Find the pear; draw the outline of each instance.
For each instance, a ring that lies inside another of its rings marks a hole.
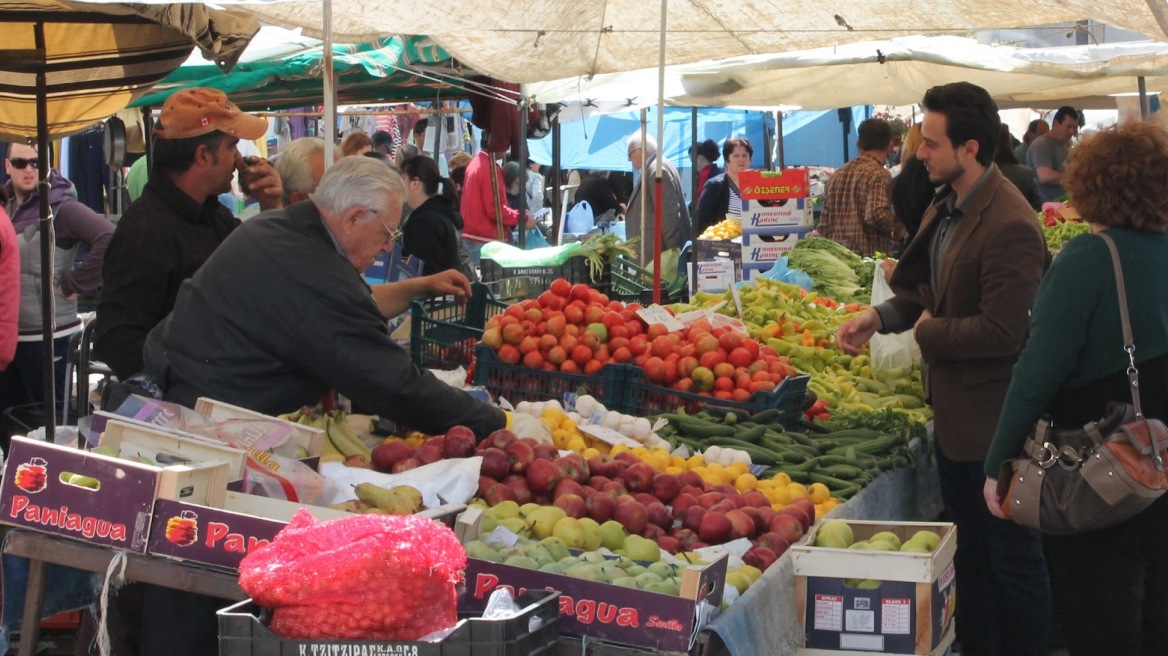
[[[590,563],[582,563],[568,568],[562,572],[566,575],[587,580],[596,581],[602,581],[598,564]]]
[[[83,487],[95,490],[99,489],[101,484],[97,479],[79,474],[73,473],[69,478],[68,483],[76,486]]]
[[[479,540],[474,540],[464,545],[468,557],[479,560],[494,562],[502,562],[503,560],[495,549]]]
[[[676,575],[678,571],[677,567],[669,563],[662,561],[657,561],[648,566],[648,571],[653,573],[657,576],[662,579],[668,578]]]
[[[600,529],[602,542],[602,546],[615,552],[618,549],[622,549],[625,545],[627,532],[623,525],[614,520],[609,520],[600,525]]]
[[[650,570],[635,577],[638,587],[644,590],[650,584],[663,582],[665,580]]]
[[[602,544],[602,535],[600,525],[594,520],[588,517],[583,517],[579,521],[584,531],[584,544],[583,548],[590,551],[598,549]]]
[[[529,543],[523,546],[528,555],[540,566],[553,563],[556,559],[551,556],[549,550],[539,543]]]
[[[556,524],[559,520],[567,517],[565,511],[558,507],[552,506],[540,507],[525,516],[530,523],[533,536],[539,539],[543,539],[553,535],[553,531]]]
[[[740,594],[744,592],[748,589],[752,582],[745,574],[735,571],[727,573],[726,580],[726,584],[735,588]]]
[[[499,524],[517,535],[524,537],[530,536],[530,530],[524,519],[516,516],[500,520]]]
[[[500,521],[510,518],[518,518],[520,515],[520,505],[514,501],[509,500],[505,500],[488,509],[486,513],[494,517]]]
[[[545,549],[553,561],[559,561],[570,555],[566,545],[561,538],[550,536],[541,540],[540,543]]]
[[[100,445],[90,450],[94,453],[105,456],[114,457],[119,457],[120,453],[117,448],[107,445]]]
[[[659,561],[661,557],[661,549],[655,541],[635,535],[630,535],[626,540],[625,552],[628,557],[634,560],[644,562],[655,563]]]
[[[638,588],[636,577],[628,576],[623,577],[619,577],[611,581],[612,584],[623,587],[630,588]]]
[[[535,503],[527,503],[522,505],[519,509],[520,515],[526,518],[530,518],[530,515],[534,512],[544,507]]]
[[[637,564],[633,565],[628,567],[621,567],[631,576],[636,576],[649,570],[644,566]]]
[[[860,589],[868,589],[873,590],[879,588],[881,584],[880,580],[867,579],[860,582],[856,587]]]
[[[393,514],[402,515],[413,514],[421,508],[421,495],[416,489],[408,486],[401,486],[391,489],[387,489],[371,483],[361,483],[355,487],[355,492],[359,499],[373,507],[381,509]]]
[[[657,583],[651,583],[643,588],[645,591],[676,596],[679,594],[680,589],[679,584],[674,580],[668,579]]]
[[[504,564],[523,568],[535,570],[539,569],[539,565],[531,557],[519,555],[517,556],[513,556],[504,560]]]

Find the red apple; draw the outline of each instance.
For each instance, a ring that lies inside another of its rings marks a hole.
[[[650,524],[659,526],[665,529],[672,527],[673,523],[673,518],[664,504],[654,499],[653,501],[645,505],[648,512],[648,520]]]
[[[519,439],[516,441],[522,442],[530,446],[534,449],[534,447],[541,443],[531,437],[524,437]]]
[[[391,469],[390,473],[398,473],[419,467],[423,464],[417,458],[409,457],[396,462]]]
[[[689,545],[699,539],[695,532],[687,528],[681,528],[676,530],[673,535],[681,544],[686,550],[689,550]]]
[[[606,454],[600,454],[588,459],[587,464],[592,477],[605,477],[610,478],[619,475],[620,468],[612,457]]]
[[[588,516],[599,524],[602,524],[607,521],[612,519],[617,505],[611,496],[603,493],[594,493],[585,500],[588,507]]]
[[[715,486],[713,491],[722,493],[729,497],[739,496],[739,493],[735,487],[728,483],[722,483]]]
[[[674,500],[679,494],[682,487],[676,475],[665,473],[659,473],[654,476],[652,484],[652,494],[662,502],[667,504]]]
[[[568,478],[562,478],[556,485],[552,493],[553,498],[557,498],[565,494],[575,494],[581,497],[585,497],[586,493],[584,488],[577,482]]]
[[[533,501],[533,497],[532,492],[525,478],[521,475],[509,475],[501,482],[511,488],[515,495],[517,503],[522,505]]]
[[[789,515],[796,518],[804,532],[809,528],[812,522],[810,520],[806,512],[798,506],[793,504],[788,504],[778,511],[778,515]]]
[[[607,482],[602,489],[603,492],[607,493],[615,499],[619,497],[624,497],[628,495],[628,492],[624,485],[616,480]]]
[[[553,461],[545,459],[535,459],[526,467],[526,478],[531,491],[551,494],[563,477],[560,469]]]
[[[415,456],[422,465],[429,464],[441,460],[443,456],[443,452],[440,446],[433,444],[424,444],[419,446],[414,450]]]
[[[642,537],[656,541],[665,536],[665,529],[658,525],[649,522],[641,534]]]
[[[680,519],[687,509],[692,506],[697,505],[697,500],[693,495],[686,493],[682,493],[673,499],[671,506],[671,514],[676,519]]]
[[[751,489],[746,492],[742,495],[748,505],[757,508],[770,507],[771,503],[761,491]]]
[[[803,510],[807,519],[803,525],[805,533],[815,521],[815,503],[808,497],[800,497],[792,500],[791,504]]]
[[[550,461],[555,460],[558,456],[558,449],[552,444],[540,443],[533,446],[534,455],[537,460],[541,459]]]
[[[511,472],[517,474],[521,474],[525,472],[527,468],[534,460],[534,450],[529,444],[522,442],[514,442],[504,449],[509,458]]]
[[[633,495],[633,499],[645,505],[650,503],[660,501],[654,496],[646,492],[638,492]]]
[[[643,492],[648,492],[652,489],[653,479],[656,474],[656,470],[646,462],[638,461],[628,467],[622,475],[622,479],[626,487],[629,491],[634,493]]]
[[[420,446],[430,446],[437,447],[440,451],[444,450],[445,438],[444,434],[443,435],[435,436],[426,439]]]
[[[491,433],[483,442],[488,446],[505,450],[508,445],[517,441],[517,437],[509,429],[500,429]]]
[[[572,453],[572,454],[556,458],[555,462],[560,468],[563,473],[563,476],[582,484],[590,479],[590,468],[587,461],[580,454]]]
[[[697,497],[698,504],[707,509],[711,508],[715,504],[725,499],[725,495],[718,492],[707,492]]]
[[[371,463],[374,470],[381,472],[389,472],[395,463],[410,456],[411,448],[403,441],[393,441],[380,444],[372,450],[371,457]]]
[[[615,460],[624,462],[630,465],[641,463],[643,462],[640,458],[629,451],[623,451],[613,458]]]
[[[757,546],[768,548],[779,558],[790,546],[790,542],[785,538],[777,533],[769,532],[759,536],[756,542]]]
[[[742,556],[742,560],[747,564],[757,568],[765,572],[777,559],[773,551],[769,548],[758,546],[760,547],[754,547],[749,550]]]
[[[691,486],[704,490],[705,482],[697,472],[687,470],[676,475],[681,487]]]
[[[680,493],[689,494],[695,498],[695,499],[706,493],[705,487],[698,487],[686,485],[682,487]]]
[[[641,504],[634,501],[621,504],[614,509],[613,519],[622,524],[629,533],[633,533],[640,534],[648,523],[648,510]]]
[[[532,503],[542,506],[548,506],[552,505],[553,501],[552,496],[547,494],[541,493],[532,493]]]
[[[746,515],[751,519],[755,526],[754,534],[757,535],[765,532],[769,525],[768,523],[764,523],[761,518],[758,511],[759,509],[748,505],[747,507],[739,508],[738,511]]]
[[[666,535],[657,538],[658,545],[663,550],[671,554],[677,554],[681,549],[681,543],[678,538]]]
[[[760,522],[761,520],[760,532],[765,532],[770,523],[778,514],[773,508],[768,506],[769,507],[757,509]]]
[[[730,522],[731,526],[730,535],[730,539],[747,538],[753,538],[756,534],[756,526],[754,520],[740,510],[736,509],[726,513],[726,517]]]
[[[702,541],[712,544],[720,544],[729,540],[731,533],[732,526],[730,520],[723,514],[711,511],[708,511],[702,517],[701,522],[698,530],[698,534]]]
[[[468,428],[464,426],[455,426],[447,430],[443,444],[443,458],[465,458],[474,455],[477,442],[474,433]]]
[[[506,452],[497,448],[492,447],[485,450],[482,455],[482,462],[480,470],[480,474],[499,480],[506,476],[510,471],[510,459]]]
[[[571,494],[567,494],[555,499],[553,505],[562,509],[568,516],[578,519],[582,518],[588,515],[588,507],[584,499],[577,495]]]
[[[487,490],[483,497],[489,506],[494,506],[503,501],[516,501],[515,494],[509,486],[501,483],[498,483]]]
[[[587,482],[587,486],[594,489],[599,490],[603,489],[603,486],[611,480],[609,477],[597,475],[592,475]]]
[[[794,515],[781,513],[772,520],[768,528],[768,532],[772,532],[785,539],[790,543],[794,543],[801,539],[804,533],[802,526]]]
[[[724,514],[730,511],[737,509],[737,506],[731,498],[726,497],[712,505],[708,510]]]
[[[703,517],[707,513],[706,509],[697,504],[687,509],[683,515],[682,520],[683,527],[692,531],[696,534],[699,530]]]
[[[485,498],[485,492],[497,483],[499,481],[487,476],[479,476],[478,483],[477,496],[481,498]]]

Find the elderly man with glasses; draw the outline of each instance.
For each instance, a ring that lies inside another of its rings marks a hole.
[[[101,286],[104,254],[115,228],[109,220],[78,201],[75,186],[54,169],[47,174],[49,204],[55,235],[54,269],[51,273],[55,295],[55,326],[52,343],[45,346],[42,334],[41,280],[43,276],[39,246],[40,197],[38,151],[27,143],[11,143],[5,165],[10,180],[5,187],[8,214],[15,232],[20,264],[20,301],[17,345],[12,363],[0,374],[0,413],[14,406],[44,402],[44,348],[51,348],[55,356],[56,397],[59,404],[64,397],[66,360],[70,336],[82,330],[82,323],[78,315],[77,299],[80,295],[95,291]],[[77,254],[82,245],[89,250],[78,263]]]
[[[640,172],[626,209],[626,234],[629,239],[644,236],[636,245],[637,258],[640,264],[645,265],[652,261],[654,249],[655,209],[655,162],[658,155],[656,141],[651,137],[643,137],[639,131],[627,140],[628,158],[635,172]],[[662,158],[662,180],[663,184],[661,233],[662,251],[681,247],[691,238],[692,230],[690,216],[678,171],[670,161]],[[642,193],[646,194],[644,206],[644,216],[642,216]],[[645,224],[642,230],[642,220]]]

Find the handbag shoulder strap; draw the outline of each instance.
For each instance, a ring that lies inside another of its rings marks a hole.
[[[1131,327],[1125,281],[1120,258],[1115,244],[1112,238],[1106,234],[1101,232],[1096,234],[1103,239],[1109,250],[1112,262],[1117,290],[1119,311],[1125,352],[1128,356],[1129,362],[1127,373],[1131,390],[1134,410],[1138,419],[1143,419],[1143,416],[1138,384],[1139,379],[1134,357],[1135,346]]]

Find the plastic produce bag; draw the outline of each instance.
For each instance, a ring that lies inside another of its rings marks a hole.
[[[538,228],[532,228],[527,230],[526,235],[526,239],[525,250],[531,250],[541,248],[546,248],[550,245],[543,233]]]
[[[920,352],[911,329],[902,333],[885,335],[877,334],[873,336],[870,342],[870,357],[874,366],[882,368],[897,368],[910,366],[914,360],[920,360]],[[877,261],[873,281],[873,290],[870,305],[875,306],[889,299],[894,295],[892,290],[885,278],[879,261]]]
[[[457,582],[467,554],[450,528],[423,517],[367,514],[320,522],[302,508],[270,544],[249,553],[240,563],[240,587],[258,604],[273,610],[270,629],[284,638],[374,640],[416,640],[457,623]]]
[[[812,290],[814,284],[812,278],[806,273],[798,269],[793,269],[789,268],[789,258],[784,256],[777,260],[770,270],[759,274],[757,277],[762,277],[787,283],[797,285],[808,291]]]
[[[582,200],[575,205],[566,215],[565,233],[578,234],[584,234],[590,232],[593,228],[595,224],[595,219],[594,212],[588,201]]]
[[[494,241],[484,245],[481,251],[481,257],[493,261],[502,267],[507,268],[542,266],[558,266],[564,264],[580,246],[579,242],[552,247],[523,250],[505,243]]]

